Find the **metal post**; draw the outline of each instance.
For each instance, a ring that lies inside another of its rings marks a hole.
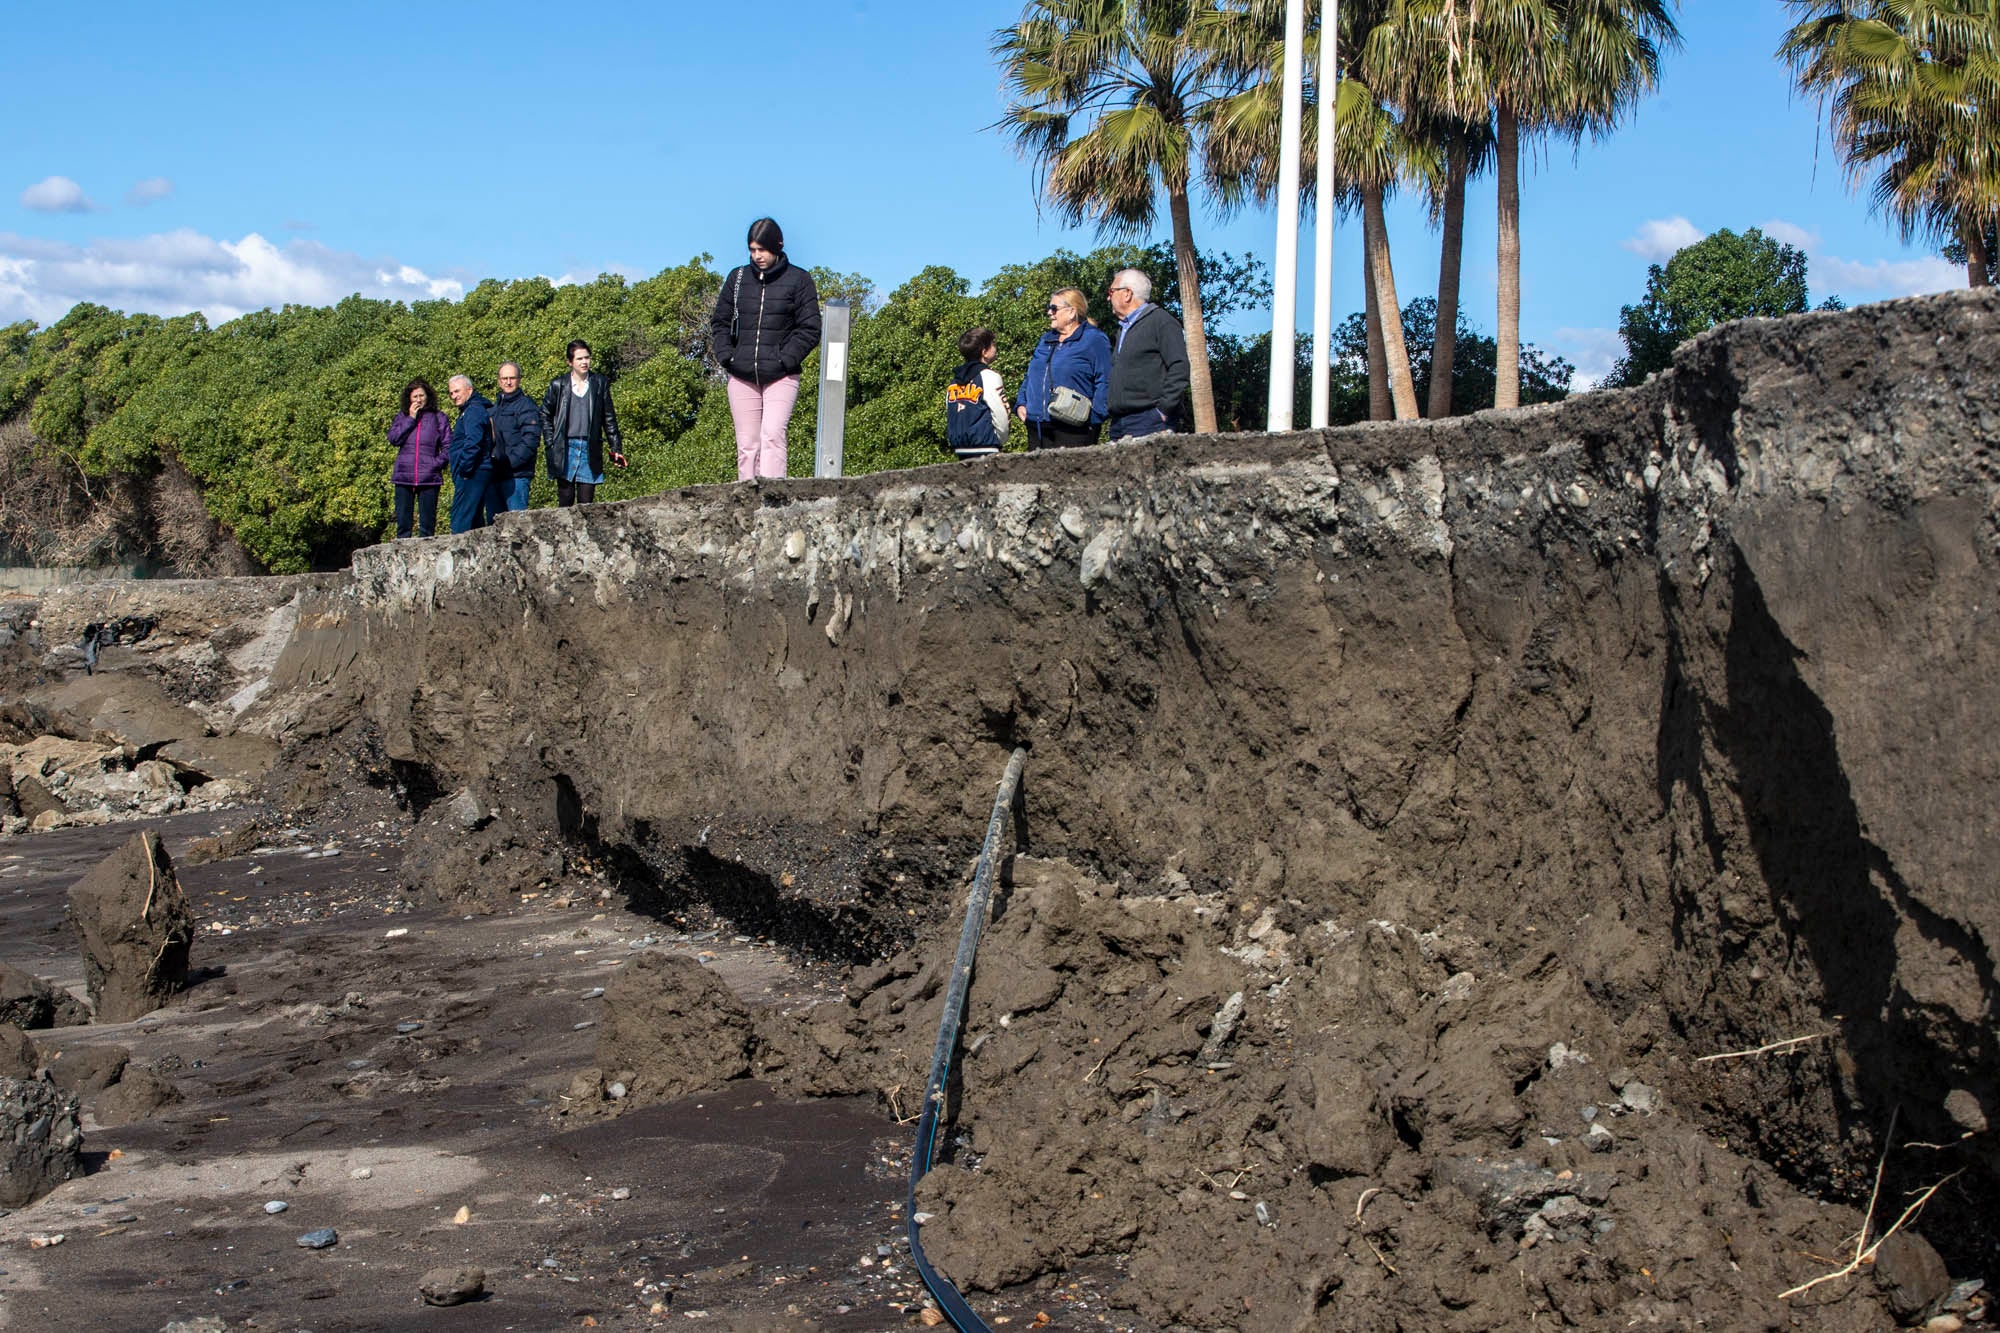
[[[1303,102],[1304,0],[1287,0],[1279,176],[1277,191],[1277,223],[1268,423],[1270,431],[1286,431],[1293,426],[1294,352],[1296,330],[1298,221],[1301,171],[1301,144]]]
[[[821,373],[819,391],[814,476],[822,478],[840,478],[843,474],[845,401],[847,382],[850,318],[849,302],[834,298],[826,302],[822,314]]]
[[[1330,415],[1330,367],[1333,281],[1332,262],[1336,205],[1335,163],[1339,9],[1338,0],[1324,0],[1322,8],[1317,86],[1317,156],[1311,390],[1311,426],[1316,429],[1328,427]]]

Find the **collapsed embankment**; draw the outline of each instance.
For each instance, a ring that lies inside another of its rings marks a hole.
[[[291,742],[278,787],[299,802],[333,797],[338,763],[389,766],[417,805],[465,786],[500,817],[480,831],[501,852],[555,831],[605,856],[637,903],[667,914],[704,908],[824,956],[859,963],[913,950],[855,978],[842,1013],[763,1019],[758,1071],[801,1088],[911,1088],[934,1015],[940,931],[1009,747],[1032,747],[1015,833],[1021,850],[1059,862],[1004,903],[997,938],[1016,954],[974,986],[962,1162],[933,1176],[945,1265],[972,1282],[1021,1281],[1093,1252],[1132,1255],[1134,1307],[1160,1324],[1490,1327],[1544,1317],[1870,1328],[1879,1308],[1844,1279],[1781,1302],[1861,1221],[1794,1192],[1862,1204],[1883,1153],[1890,1163],[1874,1234],[1901,1212],[1901,1191],[1965,1167],[1919,1222],[1964,1277],[1997,1255],[1984,1211],[2000,1079],[1995,1043],[2000,665],[1999,299],[1973,293],[1720,329],[1645,388],[1449,423],[1264,437],[1182,438],[857,479],[698,489],[631,504],[509,516],[491,531],[360,552],[350,578],[306,595],[294,636],[249,724]],[[1240,989],[1244,1018],[1213,1050],[1214,1013]],[[1696,1057],[1810,1037],[1781,1053],[1696,1064]],[[503,892],[505,858],[461,869]]]

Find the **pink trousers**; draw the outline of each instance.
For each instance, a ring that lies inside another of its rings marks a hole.
[[[796,373],[761,387],[731,375],[726,386],[736,437],[739,481],[757,477],[783,477],[787,475],[787,428],[801,390],[801,379]]]

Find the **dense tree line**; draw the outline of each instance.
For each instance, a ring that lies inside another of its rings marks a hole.
[[[721,279],[704,256],[639,282],[608,275],[586,285],[556,287],[544,279],[483,282],[460,300],[404,303],[352,297],[335,305],[255,312],[212,329],[199,314],[165,319],[80,304],[46,330],[20,323],[0,332],[0,543],[45,562],[151,554],[186,569],[205,538],[186,529],[190,496],[257,567],[280,573],[333,566],[390,531],[390,447],[384,433],[404,383],[419,375],[440,386],[452,372],[468,372],[488,393],[499,361],[520,360],[532,393],[562,372],[564,344],[582,336],[612,379],[633,465],[611,473],[599,498],[617,500],[691,484],[733,481],[735,450],[724,386],[710,356],[706,323]],[[946,266],[926,268],[882,298],[863,276],[816,270],[822,296],[853,303],[845,458],[850,475],[944,460],[941,388],[957,362],[956,338],[975,323],[997,331],[1002,374],[1012,392],[1046,323],[1042,309],[1051,290],[1073,285],[1090,294],[1099,324],[1114,324],[1104,296],[1112,274],[1128,264],[1175,274],[1167,247],[1113,246],[1005,267],[979,287]],[[1269,339],[1218,335],[1212,341],[1224,429],[1261,429]],[[1201,256],[1212,319],[1268,304],[1269,278],[1249,257]],[[1366,417],[1366,349],[1357,315],[1336,345],[1339,421]],[[790,472],[807,475],[812,465],[819,353],[807,361]],[[162,495],[175,499],[182,527],[158,531]],[[1460,402],[1464,411],[1492,403],[1489,378]],[[1541,394],[1560,396],[1568,368],[1556,365]],[[1159,299],[1178,314],[1178,283],[1169,278]],[[552,503],[553,484],[538,479],[534,504]]]

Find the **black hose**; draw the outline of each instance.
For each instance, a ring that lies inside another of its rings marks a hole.
[[[964,923],[946,995],[913,1153],[906,1209],[907,1232],[914,1266],[943,1313],[960,1333],[991,1333],[955,1286],[932,1269],[920,1243],[916,1206],[916,1186],[934,1165],[937,1131],[977,949],[985,926],[1007,814],[1013,803],[1026,756],[1025,748],[1014,749],[1001,781],[975,871]]]

